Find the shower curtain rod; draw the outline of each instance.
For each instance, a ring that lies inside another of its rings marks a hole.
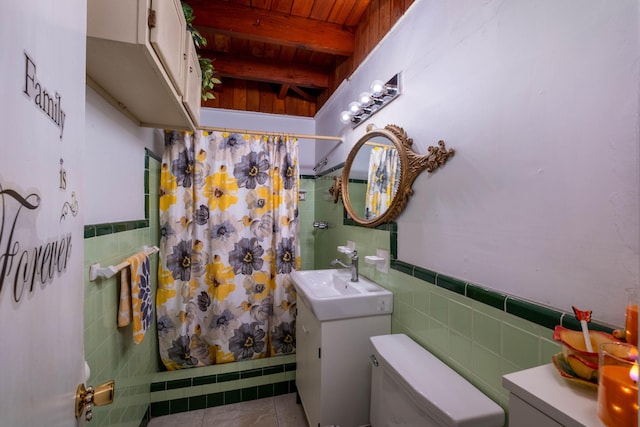
[[[215,127],[210,127],[202,126],[197,129],[208,131],[215,131],[235,133],[241,133],[259,135],[264,135],[275,136],[284,135],[302,139],[306,139],[329,140],[338,141],[342,142],[342,137],[332,136],[315,135],[278,132],[254,131],[250,130]]]

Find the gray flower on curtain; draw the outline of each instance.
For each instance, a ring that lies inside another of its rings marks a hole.
[[[220,143],[218,148],[221,150],[230,149],[232,153],[235,153],[245,142],[242,136],[239,134],[233,133],[235,134],[231,134]]]
[[[159,317],[157,323],[157,331],[159,336],[162,337],[166,336],[171,330],[175,329],[175,325],[173,321],[166,315],[162,315],[164,316]]]
[[[385,163],[380,163],[378,167],[375,172],[375,180],[373,184],[375,189],[378,191],[385,191],[389,181],[388,173],[387,168]]]
[[[166,261],[167,267],[172,273],[174,279],[185,281],[189,281],[191,277],[191,260],[192,240],[180,241],[177,245],[172,247],[172,252],[167,255],[167,259]]]
[[[182,138],[181,135],[179,131],[165,131],[165,135],[164,142],[165,146],[171,146],[178,142],[182,142]]]
[[[226,220],[221,223],[211,225],[209,233],[209,237],[212,239],[218,239],[224,241],[228,240],[232,236],[235,234],[236,230],[232,223]]]
[[[231,323],[236,317],[230,310],[225,309],[221,313],[213,315],[209,326],[213,329],[219,329],[224,328],[231,324]]]
[[[165,222],[161,224],[159,232],[160,234],[160,238],[162,239],[166,239],[173,235],[175,235],[175,232],[171,226],[168,222]]]
[[[250,227],[251,232],[261,241],[266,237],[270,236],[274,232],[275,226],[275,221],[273,220],[273,216],[269,214],[266,214],[261,217],[251,222]]]
[[[291,237],[292,238],[285,238],[280,242],[278,242],[276,252],[276,269],[277,273],[290,273],[295,267],[295,238]]]
[[[272,333],[272,344],[276,353],[285,353],[283,354],[292,353],[295,349],[296,344],[295,333],[295,321],[290,322],[283,322],[275,327]]]
[[[196,357],[192,357],[191,353],[190,344],[190,338],[187,336],[181,336],[176,340],[172,341],[172,347],[168,349],[168,355],[170,359],[177,363],[181,365],[190,365],[194,366],[198,364],[198,360]]]
[[[235,360],[251,359],[254,354],[259,354],[264,350],[266,333],[260,328],[258,322],[253,322],[250,324],[242,324],[239,328],[234,331],[234,336],[229,341],[229,350],[233,353]]]
[[[234,248],[229,255],[229,262],[233,267],[234,273],[247,274],[252,274],[253,270],[261,270],[264,260],[261,258],[264,253],[264,249],[261,247],[256,238],[246,239],[248,238],[244,238],[234,244]]]
[[[211,304],[211,299],[209,295],[205,292],[201,292],[198,296],[197,299],[197,303],[198,307],[202,312],[207,311],[208,308]]]
[[[172,173],[176,176],[177,184],[185,188],[190,188],[192,185],[192,181],[194,169],[194,161],[193,154],[189,149],[185,149],[180,152],[177,160],[173,161],[172,166]]]
[[[255,189],[258,184],[264,184],[268,178],[269,163],[265,152],[250,152],[247,156],[242,156],[241,160],[234,168],[234,175],[237,180],[238,187],[245,187],[249,189]]]
[[[298,174],[295,165],[292,160],[290,155],[288,153],[284,159],[282,167],[281,175],[283,179],[283,184],[285,189],[291,189],[295,188],[297,181]]]
[[[193,215],[194,215],[194,219],[197,225],[204,225],[208,222],[210,214],[210,211],[207,205],[201,204],[195,211]]]
[[[265,298],[257,304],[252,304],[250,311],[251,317],[258,323],[262,325],[268,320],[273,313],[273,306],[271,298]]]

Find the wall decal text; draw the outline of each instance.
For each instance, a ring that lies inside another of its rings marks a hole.
[[[66,115],[62,108],[62,96],[57,92],[52,96],[50,92],[42,86],[36,76],[36,64],[25,51],[25,82],[23,92],[30,100],[33,96],[34,105],[46,115],[60,129],[59,138],[63,138],[64,127]]]
[[[27,244],[21,240],[19,231],[28,227],[19,223],[19,219],[29,219],[29,210],[33,213],[40,207],[41,199],[38,194],[32,193],[24,196],[12,189],[4,189],[0,184],[0,296],[6,283],[12,288],[13,300],[18,304],[27,293],[33,293],[36,289],[35,284],[39,283],[42,287],[66,270],[71,253],[72,234],[68,233],[49,239],[46,243],[38,244],[32,247],[26,247],[32,240],[27,240]]]

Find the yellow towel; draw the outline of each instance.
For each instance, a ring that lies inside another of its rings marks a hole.
[[[118,316],[118,326],[127,326],[133,319],[133,337],[136,344],[142,342],[147,329],[151,324],[153,320],[153,311],[150,281],[150,271],[149,258],[143,251],[128,258],[129,267],[122,270],[121,277],[121,282],[120,305]]]
[[[131,292],[129,278],[129,267],[125,267],[121,269],[120,292],[119,307],[118,311],[117,326],[122,327],[129,325],[132,319],[131,296]]]

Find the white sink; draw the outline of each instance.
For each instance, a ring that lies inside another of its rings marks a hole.
[[[393,307],[393,294],[375,283],[361,276],[358,282],[350,282],[351,275],[349,269],[326,269],[318,270],[293,271],[290,275],[294,283],[298,295],[309,307],[319,321],[379,315],[392,313]]]

